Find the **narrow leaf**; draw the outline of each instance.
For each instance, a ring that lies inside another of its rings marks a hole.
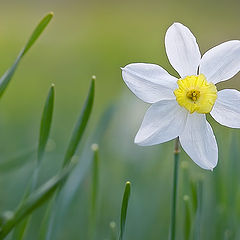
[[[25,55],[25,54],[32,46],[39,37],[51,20],[53,16],[53,12],[51,12],[47,14],[40,22],[34,30],[27,43],[23,49],[22,52],[22,56]]]
[[[31,187],[22,200],[22,202],[24,202],[31,192],[35,190],[38,180],[40,165],[42,159],[49,134],[52,120],[52,116],[54,104],[54,85],[52,85],[49,91],[44,107],[41,119],[40,130],[38,148],[37,162],[33,174],[31,183]],[[22,240],[23,239],[29,225],[31,216],[26,217],[21,223],[16,226],[13,233],[14,239],[18,240]]]
[[[87,98],[86,99],[79,118],[76,124],[71,137],[66,153],[64,158],[63,167],[64,167],[70,164],[78,146],[88,122],[91,112],[93,105],[94,99],[95,85],[95,81],[96,77],[94,76],[93,75],[92,79]],[[45,239],[47,240],[52,239],[53,230],[53,226],[56,226],[55,219],[55,215],[57,214],[56,210],[58,204],[60,192],[61,192],[62,185],[60,185],[57,191],[53,200],[55,202],[55,206],[53,203],[53,208],[48,220],[47,229],[46,233],[42,234],[41,239],[45,234]],[[43,221],[42,226],[43,224],[42,228],[46,230],[46,227],[44,227],[45,223]],[[57,209],[58,212],[60,210],[58,209]]]
[[[14,240],[23,240],[25,236],[27,227],[29,222],[29,217],[31,216],[29,216],[22,221],[16,225],[13,231],[13,235],[12,235]]]
[[[42,234],[41,240],[46,240],[47,238],[45,236],[50,235],[52,236],[47,239],[52,239],[54,234],[54,233],[59,231],[63,224],[67,210],[71,204],[76,194],[80,188],[93,163],[92,152],[89,151],[89,145],[93,142],[100,143],[104,137],[104,135],[111,121],[113,115],[116,109],[115,104],[110,104],[106,109],[100,117],[97,123],[92,135],[86,143],[84,143],[83,151],[80,158],[81,164],[78,164],[66,183],[64,188],[58,201],[54,206],[57,208],[52,210],[52,215],[50,221],[42,220],[42,229],[45,229],[47,225],[49,233],[53,231],[53,235],[49,234]],[[52,198],[51,201],[55,199]],[[55,210],[57,211],[54,213]],[[50,222],[51,224],[47,223]]]
[[[50,89],[45,103],[44,108],[42,115],[41,121],[39,138],[38,151],[38,162],[40,162],[43,156],[46,144],[48,139],[51,126],[53,112],[54,104],[54,85],[52,85]]]
[[[55,205],[55,197],[53,196],[50,200],[47,207],[46,212],[45,212],[43,217],[39,228],[40,230],[38,234],[38,238],[35,239],[42,240],[46,240],[46,237],[49,225],[48,227],[48,225],[50,217],[52,212],[53,206],[54,203]]]
[[[203,185],[202,181],[199,181],[197,185],[197,212],[195,220],[194,238],[194,240],[200,240],[201,238],[201,225],[202,205]]]
[[[184,201],[184,213],[185,211],[184,218],[184,238],[185,240],[189,240],[190,239],[191,229],[191,214],[189,196],[187,195],[185,195],[183,199]]]
[[[101,116],[98,122],[97,123],[92,135],[90,138],[90,140],[85,143],[83,152],[81,154],[81,164],[78,165],[72,175],[69,179],[63,192],[63,205],[59,210],[58,212],[64,212],[69,206],[71,204],[74,197],[76,193],[80,188],[82,183],[88,172],[90,167],[92,166],[92,161],[93,159],[90,151],[89,150],[89,145],[93,142],[100,143],[103,138],[106,131],[107,130],[115,110],[115,105],[111,105],[106,108],[106,109]],[[64,213],[61,214],[64,215]]]
[[[131,185],[129,181],[127,183],[126,181],[125,189],[122,202],[121,213],[120,229],[120,233],[119,240],[122,240],[123,238],[124,233],[125,229],[126,220],[127,212],[129,197],[130,197]]]
[[[1,98],[9,83],[19,63],[22,58],[27,52],[38,38],[43,31],[46,27],[52,18],[53,17],[53,13],[52,12],[48,14],[40,21],[40,22],[33,32],[27,43],[21,51],[13,64],[4,74],[1,78],[0,81],[0,98]]]
[[[83,135],[85,129],[87,125],[91,112],[93,104],[94,99],[95,81],[95,77],[93,77],[91,83],[87,98],[79,118],[76,124],[69,143],[65,156],[63,166],[68,165],[71,160],[71,159],[75,153],[79,143]]]
[[[91,201],[90,218],[89,227],[90,225],[89,230],[90,238],[88,239],[94,239],[95,236],[94,235],[96,232],[96,206],[98,194],[98,187],[99,171],[98,166],[99,162],[98,151],[99,148],[97,144],[93,144],[92,146],[93,156],[92,176],[92,184]]]
[[[198,201],[197,196],[197,185],[195,181],[191,181],[190,183],[191,185],[191,195],[192,199],[193,213],[196,214],[197,210]]]
[[[65,168],[58,174],[52,178],[38,189],[31,194],[19,207],[10,217],[6,218],[2,218],[2,225],[0,225],[0,239],[4,239],[13,228],[26,217],[30,215],[30,214],[44,203],[51,197],[58,187],[67,177],[75,164],[71,164],[70,166]]]

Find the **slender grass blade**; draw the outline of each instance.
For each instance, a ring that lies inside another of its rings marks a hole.
[[[76,124],[71,137],[67,150],[65,155],[63,164],[63,168],[71,163],[74,155],[81,140],[88,122],[92,109],[94,100],[95,86],[95,81],[96,77],[94,76],[93,75],[89,90],[88,95],[86,99],[79,118]],[[49,216],[47,230],[45,234],[45,239],[47,240],[52,239],[53,229],[55,219],[56,211],[56,207],[58,204],[60,200],[59,199],[60,192],[63,185],[60,185],[52,201],[55,201],[55,206],[54,204],[50,215]],[[47,229],[43,226],[47,223],[42,222],[42,229]],[[43,233],[42,236],[44,235]]]
[[[202,210],[202,201],[203,197],[202,199],[203,191],[203,185],[202,181],[199,181],[197,185],[197,212],[195,220],[194,238],[194,240],[200,240],[201,238],[201,226]]]
[[[93,77],[91,83],[87,98],[79,118],[76,124],[69,143],[65,156],[63,166],[66,166],[71,160],[71,159],[75,153],[81,139],[83,135],[84,131],[86,127],[92,110],[94,100],[95,84],[95,77]]]
[[[94,239],[96,231],[96,220],[97,212],[96,212],[98,193],[98,189],[99,171],[99,156],[98,152],[99,148],[97,144],[93,144],[91,148],[92,148],[93,153],[93,157],[92,176],[92,183],[91,202],[90,218],[89,225],[89,233],[90,239]]]
[[[65,168],[58,174],[52,178],[38,189],[31,194],[20,206],[15,212],[13,212],[11,216],[7,218],[2,217],[0,222],[2,223],[0,226],[0,239],[4,239],[13,228],[20,222],[25,218],[30,215],[30,214],[44,203],[51,197],[58,187],[67,177],[73,168],[75,164],[71,164],[70,166]]]
[[[39,135],[38,154],[38,162],[40,162],[43,156],[44,152],[48,139],[50,131],[52,120],[53,111],[54,105],[54,96],[55,94],[54,89],[54,85],[52,85],[49,91],[44,107],[41,120],[40,131]]]
[[[39,138],[38,148],[37,163],[33,173],[30,192],[29,190],[22,200],[23,203],[26,199],[26,198],[36,187],[38,180],[39,171],[41,160],[43,156],[46,144],[48,139],[51,126],[53,110],[54,106],[54,86],[53,84],[50,88],[44,107],[41,119]],[[13,235],[15,240],[21,240],[23,239],[29,225],[31,216],[29,216],[26,218],[19,224],[15,227]]]
[[[18,56],[13,64],[4,74],[1,78],[0,81],[0,98],[1,98],[7,87],[14,74],[15,71],[19,63],[22,58],[28,51],[39,37],[48,24],[52,18],[53,16],[53,12],[49,13],[42,19],[33,32],[28,41],[24,47],[20,52]]]
[[[189,197],[190,196],[186,195],[183,197],[184,203],[184,230],[183,228],[184,232],[184,238],[185,240],[189,240],[190,239],[191,229],[191,210]]]
[[[122,202],[121,212],[120,229],[120,233],[119,240],[122,240],[124,235],[126,220],[128,204],[131,190],[131,186],[130,182],[126,182],[125,189]]]

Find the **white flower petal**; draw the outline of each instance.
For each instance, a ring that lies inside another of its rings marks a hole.
[[[184,130],[180,136],[180,141],[181,145],[185,151],[190,157],[194,162],[202,168],[212,170],[216,166],[218,159],[218,149],[216,141],[214,134],[210,125],[206,120],[205,114],[192,113],[188,115],[186,126]]]
[[[166,70],[159,66],[154,64],[140,63],[133,63],[126,66],[122,69],[122,75],[123,79],[129,88],[135,95],[141,99],[146,102],[151,103],[157,102],[164,99],[175,99],[173,92],[177,87],[177,79],[169,74]]]
[[[210,114],[211,114],[214,119],[221,124],[228,127],[235,128],[240,128],[240,92],[236,90],[230,89],[226,89],[218,92],[218,97]]]
[[[169,27],[166,33],[165,40],[165,45],[168,58],[170,62],[173,67],[180,75],[183,78],[190,75],[196,75],[197,71],[200,61],[201,56],[199,48],[196,39],[189,29],[185,26],[179,23],[175,23]]]
[[[175,138],[180,135],[184,128],[188,114],[186,109],[180,107],[175,100],[164,100],[159,102],[155,103],[147,110],[140,128],[135,138],[135,143],[140,144],[138,145],[145,146],[159,144],[170,140]]]
[[[204,74],[209,82],[213,82],[215,84],[222,81],[230,79],[232,77],[239,72],[240,68],[240,41],[236,40],[231,41],[225,42],[211,49],[204,54],[201,60],[199,73]]]

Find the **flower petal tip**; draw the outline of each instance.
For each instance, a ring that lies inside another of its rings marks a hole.
[[[175,22],[171,25],[184,25],[179,22]]]
[[[206,167],[206,170],[210,170],[212,173],[213,171],[216,166],[216,163],[213,167],[213,165],[209,166]]]
[[[141,147],[141,140],[140,142],[138,138],[137,140],[137,135],[134,140],[134,142],[136,145],[140,145]]]
[[[134,142],[136,145],[141,146],[147,146],[144,144],[144,140],[140,138],[138,134],[135,136]]]

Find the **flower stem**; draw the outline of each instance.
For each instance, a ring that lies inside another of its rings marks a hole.
[[[174,155],[174,164],[173,181],[172,195],[171,206],[171,214],[170,231],[169,240],[175,240],[176,226],[176,214],[177,196],[177,192],[178,178],[178,174],[179,156],[179,138],[176,138],[175,142]]]

